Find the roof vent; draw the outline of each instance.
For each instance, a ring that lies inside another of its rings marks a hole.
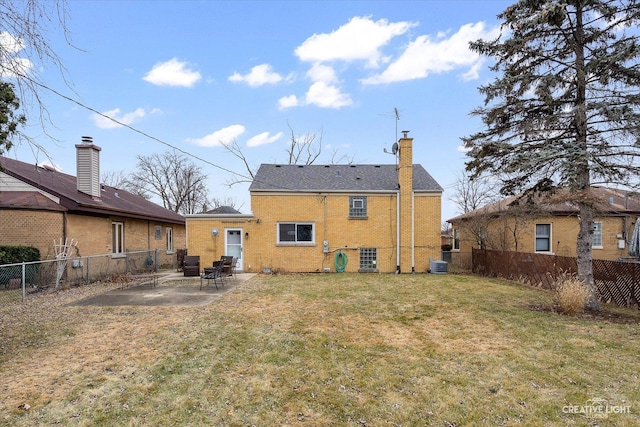
[[[93,140],[91,136],[82,136],[81,138],[81,142],[84,144],[93,144]]]

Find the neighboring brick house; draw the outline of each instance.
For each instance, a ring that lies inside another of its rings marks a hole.
[[[346,272],[425,272],[429,267],[429,259],[440,260],[441,202],[442,188],[421,165],[412,163],[412,139],[405,136],[399,140],[398,165],[291,165],[261,164],[250,187],[252,214],[214,213],[187,215],[187,246],[190,255],[199,255],[203,266],[209,265],[223,255],[239,256],[239,268],[245,271],[319,272],[336,270],[336,256],[338,267],[343,267],[343,257],[336,255],[340,252],[347,256]]]
[[[93,144],[90,138],[84,136],[82,144],[76,145],[77,177],[59,172],[50,167],[43,167],[0,156],[0,245],[17,245],[38,247],[42,260],[55,257],[53,243],[67,238],[76,241],[79,256],[106,254],[122,256],[128,251],[159,249],[159,264],[167,266],[175,263],[175,249],[186,248],[185,221],[183,216],[121,189],[99,184],[99,147]]]
[[[479,248],[550,254],[575,257],[577,237],[579,229],[578,209],[571,202],[562,201],[564,193],[560,192],[552,197],[536,199],[532,205],[521,207],[511,205],[517,198],[513,196],[448,220],[452,225],[454,237],[453,251],[470,252],[472,248]],[[623,190],[600,187],[592,187],[591,197],[597,201],[597,211],[594,226],[592,253],[594,259],[612,260],[629,257],[629,245],[640,211],[640,199],[637,194]]]

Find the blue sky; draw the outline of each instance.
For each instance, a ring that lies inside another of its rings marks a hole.
[[[101,172],[134,171],[137,154],[150,155],[171,150],[165,143],[198,157],[191,160],[209,176],[210,196],[234,199],[244,213],[250,212],[248,185],[227,186],[233,177],[230,171],[246,176],[245,166],[219,144],[237,140],[253,168],[262,163],[286,163],[286,150],[292,128],[297,135],[322,134],[322,154],[316,163],[330,163],[334,152],[361,164],[395,163],[393,156],[385,153],[404,129],[414,138],[414,163],[421,163],[444,188],[442,221],[458,214],[450,199],[456,177],[464,168],[465,155],[460,148],[460,138],[481,129],[481,121],[468,113],[484,101],[476,87],[496,77],[488,70],[489,62],[468,50],[468,41],[495,36],[499,30],[496,15],[513,2],[509,1],[437,1],[70,1],[68,26],[75,49],[67,45],[60,34],[50,33],[52,45],[65,64],[72,89],[68,88],[55,68],[33,69],[44,84],[90,108],[110,116],[141,132],[117,125],[72,102],[52,93],[42,93],[54,126],[48,130],[57,141],[45,136],[34,120],[27,130],[47,151],[56,166],[75,176],[75,146],[84,134],[92,137],[101,150]],[[22,144],[8,155],[29,162],[48,163],[46,155]],[[398,110],[400,119],[396,122],[394,109]]]

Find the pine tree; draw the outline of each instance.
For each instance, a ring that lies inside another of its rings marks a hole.
[[[484,105],[474,110],[471,114],[482,117],[484,130],[462,139],[470,150],[466,169],[473,175],[498,174],[503,177],[501,191],[504,195],[540,193],[544,194],[560,187],[568,188],[571,201],[579,210],[579,231],[577,241],[578,277],[591,289],[587,309],[599,310],[593,275],[591,250],[596,203],[590,195],[591,186],[600,183],[635,186],[640,170],[640,52],[638,24],[640,20],[640,5],[638,0],[520,0],[497,16],[503,21],[501,36],[495,40],[471,42],[472,50],[494,59],[491,69],[499,75],[495,80],[478,88],[485,97]]]

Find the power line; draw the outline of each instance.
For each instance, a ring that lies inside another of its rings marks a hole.
[[[23,75],[19,76],[30,81],[34,84],[53,93],[58,96],[111,121],[143,136],[173,149],[179,152],[216,168],[234,175],[243,179],[251,180],[253,178],[250,177],[223,167],[173,145],[156,137],[122,122],[95,109],[52,88],[48,86]]]

